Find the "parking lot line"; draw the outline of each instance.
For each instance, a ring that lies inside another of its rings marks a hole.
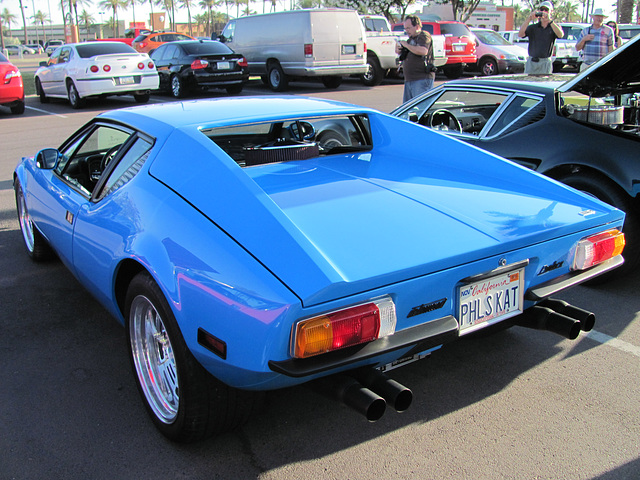
[[[605,344],[622,351],[629,353],[638,357],[640,357],[640,347],[631,344],[626,342],[597,331],[593,330],[588,333],[588,337],[602,344]]]

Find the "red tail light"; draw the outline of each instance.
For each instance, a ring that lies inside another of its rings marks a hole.
[[[208,67],[209,63],[208,61],[199,59],[197,59],[192,62],[191,67],[193,70],[202,69]]]
[[[365,42],[364,44],[364,53],[368,52],[367,51],[367,46]]]
[[[94,73],[97,73],[99,71],[99,67],[95,65],[93,65],[90,67],[90,71]]]
[[[573,266],[573,270],[582,270],[601,263],[622,253],[625,245],[625,239],[624,234],[616,229],[612,229],[583,239],[578,242],[575,252]]]
[[[105,72],[109,72],[111,69],[112,68],[108,65],[104,65],[103,68],[103,69]]]
[[[331,312],[301,321],[293,326],[292,341],[292,355],[296,358],[305,358],[332,351],[368,342],[394,333],[396,324],[395,305],[389,296],[344,309]]]
[[[237,63],[240,67],[247,67],[248,65],[248,63],[245,57],[240,58]]]
[[[4,79],[4,84],[9,84],[13,78],[20,78],[22,73],[18,70],[10,70],[5,74]]]
[[[153,61],[149,61],[148,66],[149,69],[154,69],[155,67],[155,65]]]
[[[138,65],[138,69],[141,70],[143,70],[145,67],[144,63],[142,62],[141,61]]]
[[[313,55],[313,44],[304,44],[304,51],[305,57],[312,57]]]

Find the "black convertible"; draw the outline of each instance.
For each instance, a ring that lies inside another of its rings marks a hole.
[[[578,75],[555,75],[543,76],[513,75],[499,77],[466,79],[448,82],[396,108],[392,114],[451,135],[591,194],[627,212],[625,231],[628,246],[625,250],[626,265],[617,271],[629,272],[640,265],[640,35]]]

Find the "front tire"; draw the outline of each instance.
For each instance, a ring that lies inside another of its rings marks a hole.
[[[41,81],[37,78],[36,77],[35,83],[36,93],[38,94],[40,103],[43,104],[49,103],[49,99],[46,95],[42,86]]]
[[[133,96],[136,103],[144,104],[146,103],[150,100],[150,96],[149,92],[144,94],[134,94]]]
[[[239,85],[234,85],[226,87],[226,90],[229,95],[236,95],[241,93],[243,89],[243,85],[241,84],[237,84]]]
[[[482,75],[487,76],[496,75],[499,73],[498,68],[496,61],[490,58],[486,58],[481,61],[480,66],[480,71]]]
[[[25,246],[28,254],[31,259],[38,262],[50,259],[53,253],[48,243],[36,228],[32,221],[27,208],[24,192],[19,181],[16,179],[14,187],[17,211],[20,228]]]
[[[443,71],[446,77],[450,79],[456,79],[462,76],[464,68],[462,64],[454,64],[452,65],[443,67]]]
[[[236,427],[245,422],[251,413],[256,397],[253,393],[234,389],[213,378],[195,359],[186,345],[171,309],[160,289],[147,272],[143,272],[134,277],[128,289],[125,304],[126,331],[132,367],[143,402],[156,427],[169,439],[178,442],[193,442]]]

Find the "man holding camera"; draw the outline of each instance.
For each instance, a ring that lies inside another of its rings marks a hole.
[[[543,75],[552,73],[553,69],[552,56],[555,40],[563,37],[564,33],[561,27],[556,24],[551,17],[553,7],[551,3],[547,1],[543,1],[536,11],[532,11],[519,30],[519,38],[529,37],[528,48],[529,57],[525,66],[525,73],[534,75],[538,74]],[[538,19],[537,23],[531,23],[534,19]]]
[[[433,67],[433,55],[432,40],[429,33],[422,31],[422,26],[420,18],[415,15],[410,15],[405,18],[404,25],[405,31],[409,37],[407,41],[399,40],[396,45],[396,52],[399,56],[402,62],[402,66],[404,78],[404,86],[403,103],[431,89],[433,86],[435,78],[435,67]]]

